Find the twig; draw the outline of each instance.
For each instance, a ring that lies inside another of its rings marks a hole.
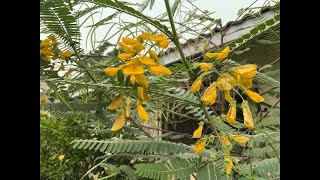
[[[279,87],[274,86],[276,87],[273,87],[262,93],[259,94],[262,95],[263,95]]]
[[[268,113],[269,115],[270,109],[271,109],[275,107],[280,101],[280,97],[277,101],[277,102],[274,103],[271,107],[259,120],[260,121],[267,116]]]
[[[155,140],[151,135],[142,128],[142,125],[140,125],[137,123],[131,118],[129,119],[132,123],[133,121],[133,124],[141,130],[145,135],[154,140]]]
[[[166,132],[168,132],[172,133],[186,136],[191,138],[193,137],[189,134],[176,132],[168,130],[156,128],[146,126],[142,125],[139,125],[142,127],[155,130]]]

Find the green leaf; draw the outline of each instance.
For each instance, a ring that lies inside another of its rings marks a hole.
[[[210,164],[209,164],[206,166],[199,169],[197,173],[197,180],[217,180],[217,177],[215,171],[214,173],[214,168],[211,162]]]

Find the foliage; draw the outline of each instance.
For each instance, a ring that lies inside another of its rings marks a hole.
[[[265,20],[259,17],[264,9],[256,13],[251,13],[254,7],[242,8],[239,15],[249,12],[248,18],[257,18],[261,23],[254,25],[248,33],[231,42],[225,43],[224,35],[229,28],[225,27],[221,37],[222,44],[208,51],[203,43],[203,53],[195,59],[185,57],[180,42],[187,34],[195,36],[207,43],[205,32],[213,34],[212,28],[221,26],[221,20],[212,17],[212,13],[199,9],[192,1],[186,0],[165,1],[166,12],[155,17],[148,16],[146,12],[155,8],[156,0],[144,0],[136,3],[114,0],[78,0],[74,1],[54,0],[40,0],[41,30],[49,35],[40,45],[40,80],[48,84],[48,89],[42,91],[40,98],[40,128],[41,132],[40,159],[40,179],[188,179],[192,176],[198,179],[280,179],[280,110],[277,106],[280,100],[280,83],[277,79],[280,70],[272,67],[279,59],[271,63],[261,64],[248,63],[244,60],[236,61],[233,55],[243,54],[254,50],[253,43],[271,46],[277,55],[280,50],[280,22],[279,3],[269,9],[275,12],[273,18]],[[89,29],[86,39],[90,41],[92,49],[86,54],[80,47],[82,27],[99,13],[102,18],[85,27]],[[182,62],[165,66],[163,61],[168,51],[167,47],[175,49]],[[136,22],[125,22],[120,18],[125,14],[135,18]],[[104,29],[104,37],[97,42],[95,35],[100,29]],[[268,97],[274,97],[276,103],[270,104],[263,102]],[[104,17],[102,12],[106,9],[114,10]],[[265,86],[272,88],[261,93]]]

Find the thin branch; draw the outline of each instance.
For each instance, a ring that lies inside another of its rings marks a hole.
[[[154,140],[155,140],[151,135],[142,128],[143,125],[140,125],[131,118],[129,119],[132,123],[133,121],[133,124],[141,130],[145,135]]]
[[[268,115],[270,111],[270,109],[274,108],[280,101],[280,97],[271,107],[259,120],[260,121]]]

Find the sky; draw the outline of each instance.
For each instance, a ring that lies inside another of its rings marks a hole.
[[[265,3],[271,0],[189,0],[196,6],[203,11],[215,12],[209,16],[215,19],[221,19],[222,23],[225,24],[230,21],[235,20],[238,16],[238,11],[242,8],[246,8],[251,4],[256,1],[253,7],[261,7]],[[90,18],[84,23],[83,23],[88,17],[83,17],[79,20],[79,24],[83,24],[80,29],[82,36],[81,47],[88,53],[92,48],[92,42],[99,42],[103,39],[106,34],[110,29],[110,31],[107,38],[111,38],[107,41],[114,44],[118,41],[119,37],[113,35],[123,27],[116,25],[111,28],[111,24],[97,28],[93,37],[96,37],[91,39],[91,35],[87,40],[87,36],[91,28],[87,26],[97,22],[106,17],[116,12],[115,10],[108,8],[104,8],[103,11],[100,11]],[[153,7],[150,11],[148,6],[142,13],[147,16],[151,17],[155,17],[167,11],[163,0],[155,0]],[[123,13],[121,15],[121,19],[115,17],[112,21],[118,24],[120,20],[127,23],[128,22],[137,22],[137,18],[131,16]],[[186,0],[182,0],[182,5],[189,8],[195,8]],[[186,39],[193,38],[196,36],[189,34],[184,37]],[[134,0],[130,1],[128,0],[126,1],[134,3],[138,2],[142,2],[145,0]],[[40,38],[43,39],[48,35],[45,34],[40,34]],[[136,10],[140,7],[133,6]],[[173,0],[170,0],[171,4],[173,3]],[[78,8],[82,9],[85,7],[80,7]]]

